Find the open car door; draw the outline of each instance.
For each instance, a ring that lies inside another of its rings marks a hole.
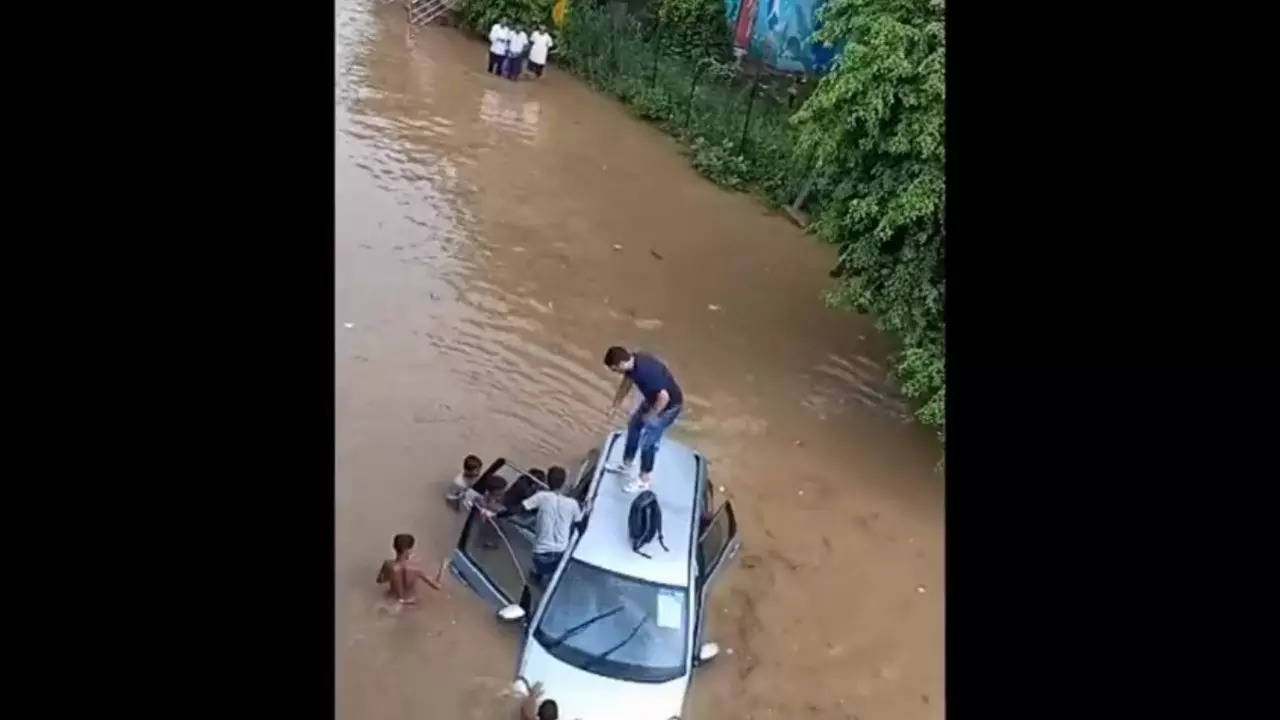
[[[532,536],[525,530],[514,525],[506,519],[494,520],[501,530],[501,536],[476,507],[469,513],[450,563],[452,573],[462,582],[493,607],[495,611],[511,604],[527,605],[530,598],[525,586],[525,575],[532,566]]]
[[[707,603],[710,591],[719,573],[737,554],[741,547],[736,520],[731,503],[726,501],[716,512],[701,533],[698,546],[699,574],[697,586],[699,608],[695,647],[700,647],[703,641]]]
[[[731,502],[726,501],[716,512],[703,530],[699,539],[699,566],[703,585],[711,585],[720,569],[737,554],[741,546],[735,517]]]

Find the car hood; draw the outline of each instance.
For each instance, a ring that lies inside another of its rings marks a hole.
[[[680,715],[688,683],[688,675],[663,683],[632,682],[595,674],[565,663],[548,653],[532,636],[525,646],[519,674],[531,686],[540,681],[543,685],[544,697],[556,700],[560,717],[566,720],[666,720]]]

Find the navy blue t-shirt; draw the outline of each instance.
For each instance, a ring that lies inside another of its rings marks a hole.
[[[649,354],[636,352],[633,356],[635,361],[634,367],[627,373],[631,378],[644,397],[646,403],[653,404],[662,390],[667,390],[669,397],[668,407],[683,404],[683,396],[680,388],[667,367],[661,361]]]

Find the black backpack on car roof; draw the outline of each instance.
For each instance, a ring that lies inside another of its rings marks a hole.
[[[662,520],[660,507],[656,495],[650,490],[645,490],[634,499],[630,507],[628,522],[629,526],[629,532],[634,551],[647,558],[652,557],[640,549],[656,537],[664,551],[668,551],[662,533]]]

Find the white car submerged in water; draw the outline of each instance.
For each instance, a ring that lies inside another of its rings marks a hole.
[[[669,720],[682,716],[693,669],[718,654],[718,646],[703,641],[709,595],[718,574],[741,549],[732,507],[727,501],[716,507],[704,457],[682,444],[664,438],[655,460],[653,489],[659,500],[666,551],[655,541],[644,548],[650,559],[632,550],[628,529],[629,508],[635,496],[622,491],[623,477],[603,471],[603,465],[621,460],[624,435],[614,431],[599,450],[592,450],[576,475],[561,490],[589,508],[581,534],[575,530],[563,558],[543,593],[521,579],[531,566],[533,515],[512,517],[498,521],[522,567],[518,570],[508,549],[486,541],[479,510],[471,510],[452,558],[452,572],[498,612],[501,619],[526,623],[516,674],[517,682],[527,688],[542,682],[545,697],[557,701],[560,718],[588,720]]]

